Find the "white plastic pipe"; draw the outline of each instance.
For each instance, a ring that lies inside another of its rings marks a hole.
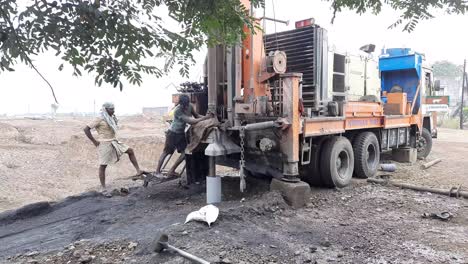
[[[216,166],[215,157],[210,155],[209,160],[209,174],[206,178],[206,192],[207,204],[211,204],[220,203],[221,201],[221,195],[222,191],[221,184],[221,177],[217,176],[216,173]]]

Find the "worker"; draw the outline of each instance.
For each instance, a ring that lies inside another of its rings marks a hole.
[[[176,169],[183,161],[185,157],[185,153],[184,152],[187,145],[185,134],[185,129],[187,124],[192,125],[204,120],[207,120],[213,117],[214,115],[210,113],[205,116],[198,114],[190,103],[190,98],[186,95],[180,95],[179,98],[178,104],[174,110],[174,117],[169,129],[167,130],[165,144],[163,151],[159,159],[154,176],[161,177],[161,169],[166,157],[172,154],[177,150],[180,155],[168,172],[169,177],[170,176],[174,175]],[[146,178],[143,186],[147,186],[150,179]]]
[[[105,172],[108,165],[113,164],[119,161],[121,156],[125,153],[128,154],[130,160],[136,171],[136,176],[140,176],[144,173],[139,166],[133,150],[126,145],[117,140],[116,136],[118,128],[118,121],[114,114],[115,110],[114,104],[108,102],[103,104],[100,116],[98,117],[84,128],[84,133],[97,148],[99,161],[99,177],[103,195],[108,197],[112,196],[106,188]],[[95,129],[99,136],[99,141],[94,138],[91,132],[91,129]]]

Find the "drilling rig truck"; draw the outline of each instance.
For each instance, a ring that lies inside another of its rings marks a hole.
[[[187,175],[201,174],[214,177],[216,164],[240,169],[240,188],[245,190],[245,175],[265,175],[283,182],[305,182],[311,185],[342,188],[349,185],[352,177],[365,178],[374,176],[378,170],[381,152],[392,151],[395,159],[402,161],[414,161],[415,157],[424,158],[430,153],[435,128],[431,117],[423,114],[421,104],[427,90],[433,88],[432,70],[424,65],[424,55],[405,48],[385,49],[379,57],[378,70],[380,77],[380,86],[375,95],[364,94],[359,98],[349,98],[346,78],[349,73],[346,55],[328,51],[327,30],[309,20],[296,22],[296,29],[264,35],[260,29],[254,33],[245,27],[247,37],[234,46],[217,46],[209,48],[206,63],[205,89],[188,93],[199,112],[213,111],[223,125],[197,151],[187,156]],[[244,3],[249,7],[249,0]],[[177,95],[172,98],[177,101]]]

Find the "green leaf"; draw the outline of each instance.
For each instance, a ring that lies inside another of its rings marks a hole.
[[[125,54],[122,59],[121,61],[121,65],[126,65],[130,57],[130,56],[129,54]]]
[[[124,51],[120,45],[117,49],[117,52],[115,53],[115,57],[119,57],[123,55],[124,53]]]
[[[150,57],[154,57],[154,55],[150,50],[146,49],[146,52]]]

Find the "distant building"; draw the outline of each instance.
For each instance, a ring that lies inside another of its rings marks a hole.
[[[452,108],[460,104],[461,100],[461,89],[462,83],[461,78],[450,78],[443,77],[439,78],[436,78],[441,81],[441,85],[444,89],[443,90],[443,94],[439,94],[449,96],[449,106]]]
[[[170,111],[170,107],[168,106],[164,106],[162,107],[143,107],[142,110],[143,115],[164,116]]]

